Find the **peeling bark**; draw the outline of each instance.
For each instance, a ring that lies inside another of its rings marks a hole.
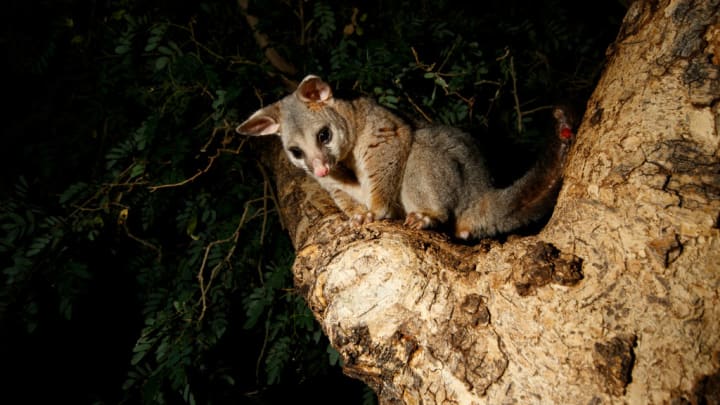
[[[608,65],[590,101],[567,166],[564,183],[553,216],[538,236],[510,237],[503,243],[486,240],[475,246],[456,245],[439,233],[409,230],[392,221],[381,221],[358,228],[350,227],[324,191],[308,177],[289,166],[279,149],[272,153],[282,215],[298,254],[293,270],[296,285],[344,361],[344,373],[367,382],[377,393],[381,403],[718,403],[720,372],[720,107],[720,0],[638,0],[631,5],[616,42],[608,50]]]

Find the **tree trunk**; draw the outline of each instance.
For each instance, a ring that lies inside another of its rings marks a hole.
[[[282,216],[296,246],[295,283],[344,361],[345,374],[363,380],[376,391],[381,403],[575,403],[696,403],[720,401],[720,164],[718,160],[720,141],[720,0],[638,0],[631,5],[616,42],[608,49],[608,65],[591,99],[567,164],[564,183],[552,219],[537,236],[511,237],[505,242],[484,241],[475,246],[456,245],[438,233],[405,229],[398,221],[382,221],[354,229],[315,182],[289,166],[282,152],[273,153]]]

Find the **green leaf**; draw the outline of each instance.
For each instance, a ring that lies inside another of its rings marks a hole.
[[[73,306],[71,301],[66,297],[62,297],[59,304],[59,310],[62,317],[66,320],[71,320],[72,316],[72,310]]]
[[[138,352],[133,355],[131,359],[131,365],[136,365],[144,358],[147,353],[148,352]]]
[[[142,162],[138,162],[133,165],[133,166],[130,172],[130,174],[129,178],[131,179],[135,178],[144,174],[145,170],[145,164]]]
[[[164,34],[166,27],[166,25],[162,24],[164,25],[159,25],[153,28],[150,32],[152,35],[156,37],[161,36]]]
[[[152,346],[152,344],[148,342],[143,341],[142,337],[139,342],[134,346],[133,351],[135,353],[144,353],[148,351]]]
[[[88,266],[84,263],[73,261],[67,262],[66,270],[71,274],[79,279],[88,280],[92,279],[92,274],[88,270]]]
[[[370,388],[366,386],[365,388],[364,386],[363,397],[363,405],[375,405],[377,404],[376,399],[376,395],[374,391]]]
[[[213,332],[216,338],[218,338],[218,339],[223,336],[227,328],[228,322],[223,318],[218,318],[212,321]]]
[[[155,69],[157,70],[161,70],[165,68],[169,62],[170,60],[168,57],[164,56],[163,57],[159,57],[155,62]]]
[[[124,45],[120,45],[115,48],[115,53],[121,55],[128,53],[130,51],[130,47],[128,45],[122,44]]]
[[[186,231],[186,235],[193,237],[198,224],[198,220],[197,215],[192,215],[188,217],[187,223],[185,231]]]
[[[160,46],[159,45],[158,50],[161,54],[169,56],[173,56],[174,54],[174,53],[171,49],[166,46]]]
[[[168,41],[168,45],[171,47],[174,52],[175,55],[183,55],[183,53],[182,51],[177,44],[173,41]]]
[[[329,364],[333,366],[340,364],[341,360],[341,358],[339,352],[330,345],[328,343],[327,350]]]
[[[150,52],[156,49],[158,45],[158,42],[153,41],[149,41],[147,45],[145,46],[144,51],[149,52]]]
[[[111,16],[113,20],[122,20],[125,15],[127,11],[125,9],[121,9],[113,12]]]
[[[291,350],[290,346],[291,340],[289,336],[283,336],[273,343],[268,351],[267,357],[265,362],[266,366],[267,382],[270,385],[280,382],[281,376],[286,363],[289,361],[291,354]]]
[[[29,249],[26,253],[26,256],[30,257],[34,256],[38,254],[42,251],[50,244],[51,240],[49,236],[44,235],[35,238],[32,242]]]
[[[86,189],[88,185],[84,182],[77,182],[68,187],[60,196],[59,201],[60,204],[64,204]]]

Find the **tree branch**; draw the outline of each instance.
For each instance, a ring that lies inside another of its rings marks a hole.
[[[238,4],[252,32],[257,44],[264,52],[265,56],[272,66],[276,68],[281,74],[289,88],[295,88],[297,84],[285,76],[294,76],[298,73],[295,66],[284,58],[271,44],[269,37],[258,29],[259,19],[255,16],[248,13],[248,0],[238,0]]]
[[[681,11],[680,1],[634,1],[596,91],[588,103],[587,113],[568,161],[565,179],[553,216],[539,235],[526,237],[511,236],[504,242],[486,240],[475,246],[458,245],[436,232],[408,230],[392,220],[352,228],[320,186],[298,169],[292,168],[277,144],[269,153],[278,186],[278,203],[297,252],[293,271],[296,288],[304,297],[344,363],[344,373],[369,383],[383,403],[464,403],[546,402],[551,403],[681,402],[700,403],[713,398],[713,382],[720,380],[720,232],[718,228],[720,164],[717,159],[718,69],[707,57],[701,36],[719,22],[720,2],[693,2]]]

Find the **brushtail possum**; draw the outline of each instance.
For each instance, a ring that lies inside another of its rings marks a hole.
[[[509,232],[542,218],[552,207],[560,184],[562,169],[570,140],[573,136],[569,112],[557,106],[553,111],[557,129],[547,150],[527,173],[506,188],[495,188],[480,148],[468,134],[456,128],[445,126],[432,126],[417,129],[371,99],[363,97],[351,101],[334,98],[332,88],[318,76],[308,75],[299,85],[295,92],[257,111],[236,128],[238,133],[249,135],[279,135],[290,162],[313,177],[329,192],[336,203],[357,225],[386,218],[404,218],[404,225],[417,229],[445,227],[457,237],[463,239],[488,237]]]

